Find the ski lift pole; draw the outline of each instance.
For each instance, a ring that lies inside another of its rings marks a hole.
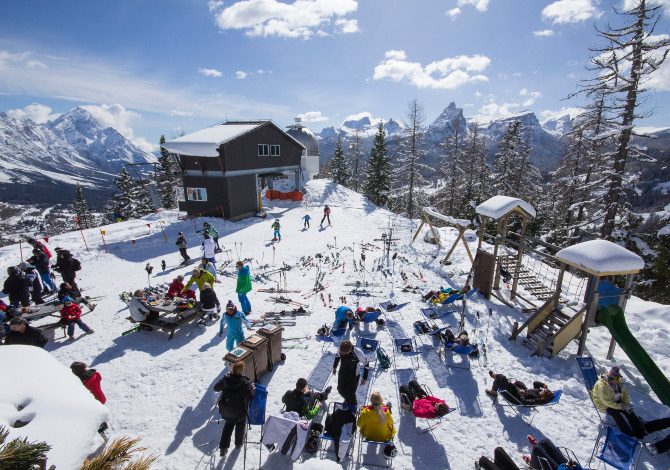
[[[100,232],[103,243],[104,248],[106,253],[109,253],[106,243],[104,235],[106,234],[106,231],[102,229],[100,229]]]

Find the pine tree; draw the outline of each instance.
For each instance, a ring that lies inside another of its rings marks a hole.
[[[340,135],[338,135],[331,168],[331,178],[335,183],[347,186],[349,184],[350,173],[347,167],[347,162],[343,150],[342,143],[342,139]]]
[[[490,170],[487,163],[486,158],[485,146],[480,134],[478,125],[476,123],[471,126],[467,141],[464,146],[463,161],[464,170],[463,175],[464,180],[462,186],[462,206],[459,216],[470,219],[474,217],[475,213],[475,207],[482,202],[490,197],[491,191]]]
[[[363,189],[363,194],[372,202],[380,207],[386,207],[389,202],[389,194],[391,187],[391,168],[388,160],[384,126],[382,122],[380,122],[374,138],[364,184]]]
[[[90,210],[81,186],[78,183],[76,186],[75,198],[73,206],[73,210],[77,216],[78,222],[80,227],[86,229],[91,228],[95,226],[95,220]]]
[[[510,122],[506,131],[499,143],[498,151],[495,155],[494,166],[494,176],[493,187],[496,194],[512,196],[516,193],[516,189],[513,184],[515,177],[514,173],[515,169],[515,160],[517,160],[521,144],[521,136],[522,126],[519,120]]]
[[[462,198],[462,186],[464,174],[464,164],[463,133],[457,121],[455,121],[452,135],[445,136],[445,139],[441,146],[443,153],[440,166],[440,170],[446,182],[444,190],[438,192],[438,197],[441,202],[438,206],[440,210],[451,216],[459,216]]]
[[[154,208],[150,193],[148,189],[149,183],[147,179],[134,180],[124,166],[115,180],[115,184],[117,188],[117,192],[114,196],[113,208],[117,212],[125,218],[138,218],[153,212]]]
[[[162,146],[166,142],[165,135],[160,135],[160,149],[161,155],[159,158],[159,166],[156,177],[156,184],[163,208],[170,209],[176,207],[177,203],[175,193],[175,189],[179,184],[179,174],[177,170],[177,166],[172,154],[171,154]]]
[[[364,174],[364,167],[362,145],[359,131],[356,130],[351,140],[349,147],[349,159],[351,163],[351,169],[350,186],[354,191],[359,192],[362,188],[362,182]]]

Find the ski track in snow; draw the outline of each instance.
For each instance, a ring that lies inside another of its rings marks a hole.
[[[91,252],[83,247],[79,231],[52,237],[48,245],[71,249],[84,265],[77,277],[87,296],[102,296],[95,311],[82,318],[97,332],[69,344],[60,338],[46,347],[66,367],[73,361],[84,361],[102,373],[102,386],[109,402],[111,436],[142,436],[141,444],[160,457],[154,468],[177,469],[242,468],[243,454],[232,451],[224,463],[218,458],[218,440],[221,432],[216,405],[218,394],[211,389],[224,372],[225,338],[218,338],[218,322],[203,329],[193,324],[177,332],[171,342],[164,333],[142,331],[123,337],[120,333],[132,327],[119,293],[147,286],[146,263],[154,265],[153,285],[170,281],[178,274],[187,274],[188,268],[174,268],[181,260],[174,244],[177,232],[183,231],[189,240],[191,257],[198,257],[200,235],[195,232],[193,221],[178,221],[176,212],[166,211],[146,218],[104,226],[109,253],[105,253],[98,228],[84,231]],[[394,469],[469,469],[482,454],[492,457],[495,446],[503,446],[519,465],[522,454],[531,452],[526,436],[549,437],[557,444],[573,449],[583,465],[588,461],[597,432],[598,417],[588,397],[575,362],[576,344],[571,344],[555,359],[533,357],[521,343],[507,340],[514,321],[523,322],[527,316],[496,302],[476,296],[467,304],[466,327],[472,338],[483,338],[488,328],[488,368],[473,360],[471,370],[448,369],[438,358],[427,338],[419,337],[417,379],[457,409],[429,433],[418,435],[415,428],[427,424],[399,412],[397,375],[393,370],[374,372],[370,391],[379,390],[392,404],[398,434],[395,440],[399,453],[393,463]],[[450,267],[438,264],[457,235],[442,228],[443,248],[439,250],[419,239],[409,247],[413,227],[408,220],[376,208],[359,195],[322,179],[308,183],[307,207],[286,202],[272,202],[266,219],[249,219],[235,223],[217,219],[197,219],[197,230],[208,220],[220,231],[220,243],[233,252],[241,247],[241,258],[252,257],[252,276],[259,263],[271,263],[275,246],[275,265],[296,263],[301,256],[340,254],[346,270],[323,267],[326,299],[330,292],[334,308],[324,307],[318,294],[305,300],[300,294],[283,294],[310,305],[311,317],[298,317],[298,325],[286,327],[284,336],[312,335],[312,339],[299,341],[309,348],[286,350],[287,360],[262,378],[268,386],[268,414],[280,411],[282,394],[300,377],[308,377],[325,351],[334,351],[332,344],[317,341],[314,337],[319,325],[332,323],[340,295],[345,295],[350,306],[355,300],[345,283],[362,279],[362,273],[353,271],[353,255],[360,261],[361,243],[374,243],[391,221],[398,241],[394,283],[372,270],[373,262],[381,257],[381,249],[366,251],[366,280],[382,284],[380,297],[360,297],[362,307],[391,299],[410,304],[386,317],[414,336],[413,321],[423,318],[418,309],[426,306],[418,294],[402,292],[401,269],[407,273],[409,283],[424,291],[441,286],[461,287],[471,266],[461,245],[455,250]],[[532,426],[493,404],[483,391],[490,386],[487,368],[531,384],[535,378],[547,382],[551,388],[565,390],[559,405],[536,413]],[[631,329],[664,372],[670,373],[668,307],[634,298],[628,303],[627,318]],[[659,404],[642,377],[619,348],[614,363],[623,365],[636,410],[645,418],[668,415],[667,407]],[[332,453],[323,461],[307,453],[296,463],[263,450],[263,468],[344,468],[333,461]],[[604,360],[610,336],[603,328],[591,330],[588,347],[601,371],[613,364]],[[256,283],[250,297],[255,317],[264,312],[286,307],[266,300],[273,295],[256,292],[256,288],[277,286],[274,282]],[[316,268],[294,269],[287,273],[288,288],[307,290],[315,284]],[[234,278],[220,276],[221,283],[214,286],[220,301],[236,300]],[[670,455],[652,457],[644,450],[639,468],[670,469]],[[0,270],[18,262],[18,244],[0,248]],[[391,324],[376,334],[383,348],[392,356]],[[324,202],[331,206],[333,227],[318,228]],[[271,222],[279,216],[282,226],[282,241],[271,245]],[[258,446],[249,446],[247,468],[258,468]],[[396,356],[398,369],[413,368],[415,363],[409,356]],[[302,231],[302,218],[306,211],[313,217],[310,230]],[[330,376],[331,400],[337,400],[336,379]],[[455,328],[459,314],[446,316],[446,323]],[[254,426],[248,439],[258,441],[261,431]],[[161,273],[160,262],[166,260],[169,272]],[[168,239],[165,243],[159,221],[163,222]],[[428,281],[424,283],[414,274],[420,272]],[[488,307],[494,309],[488,327]],[[217,256],[217,262],[226,259],[225,253]],[[476,311],[480,315],[475,331]]]

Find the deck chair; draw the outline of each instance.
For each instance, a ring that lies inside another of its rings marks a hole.
[[[382,454],[385,461],[384,465],[366,460],[365,459],[365,455],[362,450],[364,444],[368,450],[371,446],[377,449],[382,446],[393,445],[393,439],[386,441],[374,441],[366,439],[359,431],[358,436],[358,452],[357,465],[360,467],[364,466],[371,467],[384,467],[388,468],[392,466],[393,458],[389,458]]]
[[[420,362],[418,357],[414,357],[418,354],[418,350],[416,342],[414,338],[402,337],[398,338],[393,338],[394,343],[393,354],[393,359],[394,367],[398,368],[397,367],[396,357],[396,353],[403,355],[409,356],[412,363],[415,369],[420,369]]]
[[[415,426],[417,434],[423,434],[430,431],[442,423],[443,419],[446,415],[432,419],[415,417],[416,423],[425,422],[429,423],[427,427],[423,427]],[[405,412],[413,414],[413,401],[405,393],[399,392],[401,413]],[[431,389],[426,384],[420,384],[420,387],[430,396],[434,396]],[[456,408],[449,408],[447,414],[448,414],[456,410]]]
[[[351,441],[355,439],[356,428],[357,410],[353,410],[354,420],[351,424],[351,428],[345,431],[345,425],[342,430],[342,434],[339,438],[339,453],[341,461],[346,456],[350,456],[353,452],[354,446],[351,445]],[[324,430],[320,437],[319,456],[323,460],[331,449],[335,452],[335,438],[329,434]],[[331,402],[328,407],[327,415],[330,416],[338,409],[343,409],[345,405],[341,402]],[[333,444],[332,446],[328,446],[329,442]]]
[[[358,346],[364,353],[368,360],[370,369],[373,370],[376,368],[377,362],[377,355],[376,353],[379,346],[379,341],[371,338],[363,337],[359,337]]]
[[[588,356],[578,357],[576,359],[585,386],[590,400],[594,406],[599,418],[601,425],[606,423],[608,420],[607,416],[602,413],[595,405],[591,393],[598,379],[597,371],[592,357]]]
[[[504,403],[502,403],[497,399],[493,401],[493,406],[499,406],[508,409],[510,409],[523,420],[522,410],[526,409],[530,411],[531,419],[527,424],[531,425],[535,415],[538,411],[538,408],[544,408],[554,406],[559,403],[562,394],[562,390],[558,390],[554,391],[554,396],[552,400],[544,404],[532,405],[527,405],[521,404],[505,390],[497,390],[498,396],[503,398]]]
[[[394,304],[394,303],[390,301],[386,301],[379,304],[381,308],[382,308],[387,312],[394,312],[399,310],[409,304],[409,302],[406,302],[398,304]]]
[[[446,315],[455,313],[459,310],[456,308],[441,305],[437,305],[432,307],[420,309],[421,312],[427,319],[432,320],[444,317]]]
[[[364,327],[363,331],[358,330],[360,335],[374,335],[368,328],[368,324],[375,323],[379,329],[385,322],[379,318],[384,313],[380,310],[377,311],[365,312],[359,321],[359,325],[362,323]]]
[[[446,367],[469,370],[471,368],[471,364],[470,360],[471,354],[478,350],[477,346],[472,344],[464,345],[459,344],[456,340],[451,342],[444,342],[444,347],[439,350],[439,357],[444,360]],[[462,361],[458,363],[453,361],[454,353],[462,358]],[[444,358],[442,358],[442,354],[444,354]],[[451,363],[449,360],[451,357]]]
[[[642,445],[638,440],[623,433],[616,426],[601,426],[600,432],[596,440],[589,464],[589,466],[594,457],[612,467],[618,470],[635,470],[641,453]]]

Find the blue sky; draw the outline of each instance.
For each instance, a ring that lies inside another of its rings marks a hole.
[[[408,100],[419,98],[429,123],[453,100],[464,109],[467,117],[478,116],[482,121],[530,108],[542,119],[579,106],[581,102],[562,100],[576,89],[577,80],[590,76],[585,70],[589,55],[588,47],[598,44],[594,27],[615,20],[612,7],[622,7],[624,0],[249,0],[224,2],[197,0],[129,0],[69,2],[23,0],[5,3],[0,20],[0,109],[42,121],[78,105],[87,107],[102,121],[117,128],[147,149],[154,145],[162,132],[170,137],[181,130],[186,132],[227,119],[271,118],[281,125],[291,124],[293,116],[302,115],[312,129],[341,124],[348,115],[368,113],[374,118],[403,118]],[[649,101],[656,114],[640,123],[645,126],[670,126],[670,67],[664,67],[655,80]],[[663,19],[656,32],[669,33],[669,22]]]

